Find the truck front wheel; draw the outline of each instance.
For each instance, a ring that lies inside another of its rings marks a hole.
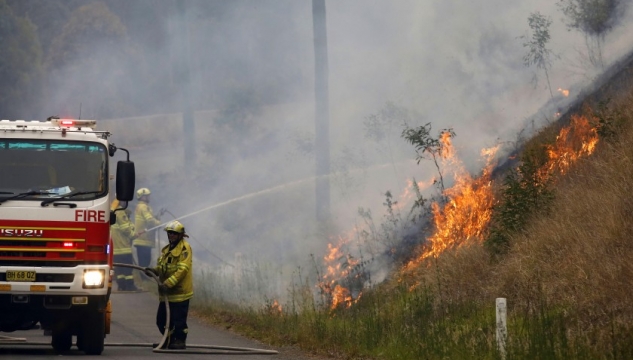
[[[51,344],[54,350],[59,353],[67,352],[71,348],[72,344],[72,335],[70,331],[66,328],[55,328],[52,332],[52,337]]]
[[[81,350],[83,350],[88,355],[99,355],[104,351],[105,328],[105,312],[96,312],[85,316],[81,321],[81,332],[78,336],[77,342]]]

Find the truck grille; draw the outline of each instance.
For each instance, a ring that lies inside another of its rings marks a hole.
[[[24,258],[11,260],[4,259],[0,260],[1,265],[7,267],[14,266],[18,267],[23,266],[27,266],[31,267],[35,265],[40,267],[52,267],[56,268],[63,267],[74,267],[85,263],[82,261],[39,261],[35,264],[34,264],[32,260],[26,260]]]
[[[0,260],[3,264],[7,261],[22,259],[49,261],[54,261],[58,259],[62,259],[67,260],[77,258],[77,255],[84,252],[84,248],[78,247],[68,249],[62,247],[62,241],[55,239],[55,241],[37,240],[26,240],[6,239],[0,239]],[[73,244],[80,244],[84,240],[73,239]]]
[[[18,258],[22,257],[23,258],[46,257],[46,252],[26,251],[14,251],[6,252],[0,251],[0,258],[7,258],[14,257]]]
[[[57,274],[37,273],[36,275],[35,282],[44,282],[65,283],[72,283],[74,279],[74,274]],[[6,281],[6,273],[0,273],[0,281]]]

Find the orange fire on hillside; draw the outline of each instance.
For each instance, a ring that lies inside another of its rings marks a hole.
[[[270,315],[281,316],[283,315],[283,310],[281,304],[275,299],[271,300],[273,301],[267,303],[265,307],[265,312]]]
[[[462,245],[469,240],[480,242],[484,239],[485,231],[492,214],[493,197],[491,175],[495,165],[494,158],[499,146],[482,150],[481,155],[486,158],[486,164],[482,174],[477,178],[472,178],[469,173],[462,168],[455,174],[455,184],[444,192],[448,202],[442,207],[437,202],[432,205],[435,233],[427,239],[425,250],[420,257],[408,263],[405,268],[417,267],[424,259],[433,256],[437,256],[442,252],[447,249]]]
[[[557,90],[565,97],[568,97],[570,93],[571,92],[567,89],[558,88]]]
[[[499,146],[482,150],[481,155],[486,162],[481,175],[473,178],[460,164],[450,143],[450,137],[442,138],[445,152],[439,155],[444,167],[452,166],[457,169],[454,173],[454,185],[444,191],[445,204],[433,203],[432,209],[434,232],[419,249],[419,256],[407,263],[402,270],[405,274],[427,264],[426,259],[437,257],[448,249],[456,249],[467,244],[482,244],[486,237],[493,210],[493,205],[498,200],[494,198],[492,172],[496,165],[495,158]],[[578,159],[591,155],[595,150],[598,140],[597,130],[585,116],[572,116],[569,125],[562,128],[553,144],[547,147],[548,161],[539,172],[540,181],[545,181],[558,174],[565,174]],[[341,248],[357,235],[356,228],[350,235],[339,237],[339,245],[328,244],[328,253],[324,258],[328,270],[318,287],[324,292],[331,295],[331,309],[341,306],[349,307],[360,298],[360,294],[354,299],[350,290],[344,286],[339,280],[350,275],[353,268],[359,264],[358,260],[345,253]],[[412,181],[403,193],[406,198],[411,198]],[[418,187],[428,186],[429,182],[419,182]]]
[[[328,244],[328,253],[323,258],[326,268],[325,272],[321,277],[317,285],[321,292],[329,297],[330,307],[334,309],[340,306],[350,307],[352,303],[358,300],[362,293],[359,293],[354,300],[349,289],[343,286],[339,282],[343,279],[347,279],[352,273],[357,265],[359,265],[360,260],[355,258],[348,253],[344,253],[342,250],[355,236],[351,234],[346,236],[339,236],[338,245]]]
[[[549,161],[542,170],[543,174],[540,176],[549,176],[545,174],[559,173],[564,174],[579,158],[591,155],[594,151],[599,139],[596,128],[590,124],[589,120],[584,116],[572,115],[570,125],[561,129],[553,145],[548,146],[548,153]]]
[[[481,176],[472,180],[467,174],[457,177],[455,185],[445,192],[449,200],[442,210],[438,204],[434,204],[435,233],[429,237],[419,257],[409,262],[404,268],[404,272],[417,268],[426,258],[439,256],[444,250],[456,248],[465,244],[480,243],[485,239],[486,232],[492,213],[492,206],[496,200],[493,198],[491,173],[494,164],[490,161],[496,149],[481,153],[489,158]],[[564,174],[579,158],[588,156],[594,152],[598,139],[596,130],[584,116],[572,116],[570,125],[562,128],[553,144],[547,147],[548,161],[539,171],[541,181],[547,180],[555,174]]]

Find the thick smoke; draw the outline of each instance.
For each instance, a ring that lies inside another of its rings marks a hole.
[[[407,217],[412,204],[400,197],[411,179],[429,183],[438,174],[431,161],[416,162],[414,148],[400,137],[405,124],[413,128],[431,122],[433,132],[452,127],[458,136],[452,140],[466,168],[475,174],[481,169],[480,150],[502,142],[512,142],[523,128],[545,124],[601,72],[586,63],[584,35],[566,29],[554,1],[489,1],[484,2],[351,0],[326,2],[329,64],[332,223],[326,228],[315,223],[314,174],[314,57],[311,2],[288,1],[186,1],[186,27],[180,27],[182,16],[172,2],[140,3],[121,16],[128,32],[114,43],[128,46],[114,50],[96,41],[91,43],[90,57],[67,62],[55,74],[55,95],[43,109],[72,112],[82,103],[83,115],[103,118],[102,127],[112,131],[115,143],[130,149],[137,166],[138,186],[147,186],[154,192],[152,206],[170,210],[163,218],[180,217],[190,233],[199,263],[210,269],[235,269],[240,259],[271,266],[286,279],[298,268],[318,268],[330,242],[336,244],[340,236],[354,234],[347,248],[357,256],[378,256],[392,244],[365,244],[353,229],[369,229],[367,210],[377,229],[387,220],[385,192],[390,191],[402,216]],[[523,36],[529,32],[527,17],[537,11],[552,19],[550,48],[556,56],[549,71],[554,100],[540,70],[523,66]],[[630,51],[631,16],[627,13],[605,38],[603,54],[608,65]],[[181,114],[183,89],[188,89],[195,116],[196,163],[185,158]],[[190,67],[190,83],[182,82],[182,63]],[[387,264],[383,264],[372,280],[380,282]],[[118,104],[116,109],[102,109],[104,104]],[[570,90],[569,99],[556,89]],[[283,294],[284,283],[275,287]],[[435,187],[429,186],[426,194],[432,194]]]

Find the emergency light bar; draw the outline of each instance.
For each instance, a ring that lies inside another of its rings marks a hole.
[[[51,123],[54,125],[62,127],[77,127],[75,128],[87,127],[93,129],[96,127],[96,120],[88,120],[66,119],[51,119]]]

